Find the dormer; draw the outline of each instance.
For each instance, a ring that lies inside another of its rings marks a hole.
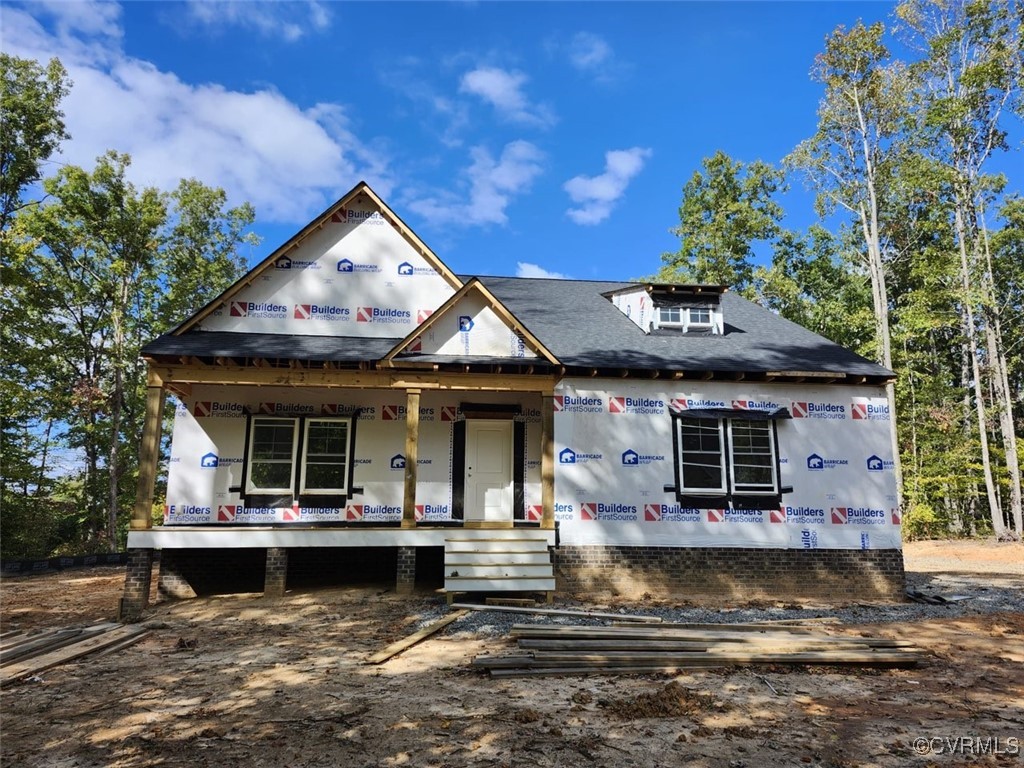
[[[649,284],[637,284],[621,289],[603,294],[607,298],[646,334],[703,336],[720,335],[724,333],[724,321],[721,304],[721,296],[728,290],[727,286],[717,285]]]

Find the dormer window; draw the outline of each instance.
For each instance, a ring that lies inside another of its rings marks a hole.
[[[708,335],[719,335],[724,333],[724,320],[722,314],[721,296],[728,288],[718,285],[638,284],[604,294],[614,305],[645,333]]]
[[[688,309],[689,320],[688,325],[697,325],[710,327],[712,323],[712,313],[710,308],[696,308],[692,307]]]
[[[683,326],[681,307],[659,307],[659,326]]]

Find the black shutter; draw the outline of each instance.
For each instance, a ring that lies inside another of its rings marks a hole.
[[[465,471],[466,433],[466,424],[464,420],[454,421],[452,428],[452,466],[451,470],[452,500],[452,517],[455,521],[464,519]]]
[[[514,489],[513,512],[514,520],[521,521],[526,520],[525,499],[525,440],[526,426],[524,421],[513,421],[514,426],[513,445],[513,471]]]

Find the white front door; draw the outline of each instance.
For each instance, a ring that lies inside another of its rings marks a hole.
[[[513,422],[509,420],[488,420],[468,419],[466,426],[465,521],[508,522],[513,521],[513,485],[512,462]]]

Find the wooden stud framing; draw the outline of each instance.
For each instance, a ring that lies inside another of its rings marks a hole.
[[[159,451],[165,395],[162,387],[150,385],[147,389],[145,418],[140,446],[136,501],[130,525],[133,530],[151,528],[152,506]]]

